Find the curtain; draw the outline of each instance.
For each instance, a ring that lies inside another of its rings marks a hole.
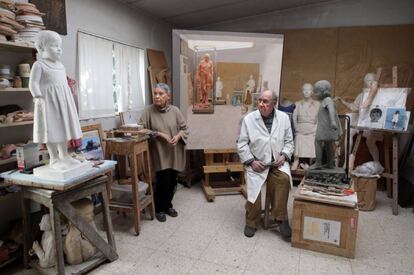
[[[145,71],[144,66],[144,51],[141,49],[125,45],[118,43],[114,43],[115,80],[116,100],[119,113],[132,110],[140,110],[145,106],[144,81],[142,74]]]
[[[103,116],[115,115],[115,111],[113,89],[113,55],[112,50],[113,46],[113,42],[94,36],[78,32],[78,56],[79,92],[79,111],[81,119]]]

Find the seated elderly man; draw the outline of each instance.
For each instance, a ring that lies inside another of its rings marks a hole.
[[[294,145],[292,131],[290,121],[288,115],[276,109],[277,103],[277,97],[275,93],[269,90],[262,92],[259,98],[258,110],[252,112],[246,116],[243,120],[237,145],[240,158],[245,165],[248,198],[246,204],[246,225],[244,231],[245,237],[253,237],[261,220],[261,189],[263,184],[267,181],[266,192],[270,192],[271,217],[280,225],[280,231],[283,237],[290,238],[291,234],[291,230],[288,222],[287,205],[289,192],[292,182],[290,174],[289,161],[294,149]]]

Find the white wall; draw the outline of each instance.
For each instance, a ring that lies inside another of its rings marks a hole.
[[[76,79],[77,53],[77,31],[81,30],[106,37],[111,39],[142,48],[150,48],[164,51],[169,64],[171,64],[171,34],[172,28],[170,24],[158,19],[152,17],[146,13],[131,8],[120,2],[112,0],[67,0],[66,5],[67,25],[68,35],[62,36],[63,42],[63,52],[62,61],[66,68],[69,77]],[[101,122],[104,129],[113,128],[118,126],[118,118],[93,120]],[[146,86],[147,96],[150,96],[148,81],[146,72]],[[91,120],[82,123],[93,123]]]
[[[414,0],[338,0],[297,8],[288,9],[281,11],[270,12],[266,14],[242,18],[204,26],[196,29],[222,31],[261,32],[268,32],[273,30],[284,29],[319,28],[327,27],[350,26],[388,25],[401,24],[410,24],[414,23]]]

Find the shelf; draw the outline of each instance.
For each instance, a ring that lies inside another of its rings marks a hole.
[[[21,122],[9,123],[0,124],[0,128],[10,127],[19,126],[25,125],[29,125],[33,124],[33,121],[25,121]]]
[[[20,42],[4,41],[0,41],[0,49],[4,50],[15,51],[20,51],[18,52],[24,51],[35,50],[35,48],[33,44],[25,42]]]
[[[12,157],[10,158],[2,160],[4,159],[0,159],[0,165],[3,165],[15,162],[17,161],[17,158],[16,157]]]
[[[16,92],[20,93],[21,92],[30,92],[30,89],[28,88],[7,88],[5,89],[0,89],[0,94],[3,93],[7,93]]]

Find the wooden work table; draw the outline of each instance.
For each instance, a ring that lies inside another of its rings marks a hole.
[[[25,267],[32,266],[41,274],[83,274],[107,260],[114,261],[118,258],[113,234],[112,223],[109,214],[109,202],[106,187],[109,178],[103,174],[114,168],[116,162],[112,161],[106,161],[100,167],[92,168],[90,172],[73,179],[64,181],[65,183],[39,179],[31,175],[23,174],[16,172],[10,173],[7,172],[0,175],[8,182],[22,187],[23,234],[24,238],[24,263]],[[55,246],[57,258],[57,266],[53,268],[41,268],[35,260],[30,261],[29,251],[33,242],[30,229],[31,200],[43,205],[49,209],[51,219],[52,231],[55,237]],[[64,262],[63,245],[63,240],[61,232],[61,222],[60,215],[64,216],[69,221],[97,248],[98,254],[91,260],[78,265],[65,266]],[[106,242],[96,231],[77,211],[70,203],[89,196],[93,194],[101,195],[102,203],[103,217],[107,240]]]

